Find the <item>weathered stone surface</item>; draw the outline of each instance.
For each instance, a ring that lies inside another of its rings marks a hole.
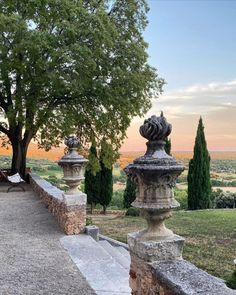
[[[58,164],[60,166],[63,168],[64,177],[63,178],[67,185],[68,185],[69,189],[67,193],[68,195],[73,194],[77,194],[80,192],[78,188],[81,182],[84,178],[83,171],[83,169],[88,160],[83,157],[83,156],[78,154],[77,149],[79,142],[79,140],[74,136],[68,136],[70,137],[66,137],[64,142],[65,144],[68,148],[68,153],[62,157]]]
[[[90,236],[96,241],[100,240],[99,239],[99,228],[97,226],[93,225],[89,225],[85,227],[85,233]]]
[[[141,241],[139,238],[143,235],[138,232],[134,233],[128,234],[128,242],[129,248],[131,253],[133,253],[140,258],[147,262],[161,261],[165,261],[177,259],[182,259],[182,251],[184,243],[184,238],[174,234],[173,238],[168,239],[164,240],[150,241]]]
[[[89,236],[84,234],[76,236],[68,236],[61,239],[62,244],[85,277],[91,286],[96,292],[96,294],[106,294],[111,295],[115,294],[120,295],[130,294],[131,291],[128,285],[128,270],[124,269],[102,246]]]
[[[87,195],[81,192],[79,192],[79,193],[71,195],[63,194],[63,202],[68,206],[73,206],[71,207],[76,206],[82,206],[80,207],[86,206],[87,200]]]
[[[226,287],[224,281],[220,279],[210,275],[206,272],[199,269],[188,261],[183,260],[181,261],[175,261],[159,262],[151,264],[152,270],[154,277],[154,281],[156,278],[156,285],[160,285],[164,290],[164,294],[177,295],[194,295],[198,294],[205,295],[217,295],[215,294],[224,295],[230,295],[236,294],[236,292]]]
[[[56,218],[59,224],[66,234],[70,235],[77,234],[84,231],[86,223],[86,195],[82,193],[78,193],[77,195],[65,195],[64,192],[53,186],[50,183],[36,175],[30,175],[30,182],[33,189],[36,193],[42,200],[45,205],[48,209]]]
[[[129,250],[129,249],[128,245],[124,243],[111,238],[110,237],[99,234],[99,238],[100,240],[104,240],[108,241],[111,245],[117,247],[121,247],[127,250],[128,252]]]
[[[129,271],[130,267],[130,258],[129,260],[127,256],[124,256],[117,248],[119,247],[115,247],[111,245],[108,241],[104,240],[100,240],[99,242],[98,240],[98,244],[102,246],[118,263],[125,269]]]
[[[155,294],[160,295],[160,289],[161,289],[160,285],[156,283],[155,277],[153,276],[152,271],[150,264],[137,256],[133,253],[131,251],[131,262],[130,271],[129,284],[132,290],[132,295],[153,295]]]

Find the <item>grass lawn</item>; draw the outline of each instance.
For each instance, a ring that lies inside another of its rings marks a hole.
[[[221,209],[216,210],[188,211],[178,211],[174,212],[172,217],[165,224],[176,233],[186,238],[186,243],[184,248],[183,257],[193,263],[197,266],[216,276],[226,279],[230,276],[234,268],[233,261],[236,257],[236,209]],[[101,233],[126,243],[126,240],[127,233],[140,230],[146,226],[145,221],[140,217],[125,217],[103,216],[92,216],[93,223],[99,226]]]

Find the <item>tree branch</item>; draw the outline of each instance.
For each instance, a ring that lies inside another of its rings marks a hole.
[[[7,103],[6,103],[4,98],[2,94],[0,92],[0,106],[6,113],[7,109]]]
[[[0,122],[0,132],[1,132],[7,135],[8,137],[10,133],[9,134],[9,130],[7,130]]]

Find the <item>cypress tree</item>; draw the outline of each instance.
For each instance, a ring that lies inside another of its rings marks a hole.
[[[104,141],[103,140],[101,144],[100,165],[101,169],[100,174],[100,184],[101,182],[100,189],[100,193],[99,202],[103,207],[103,213],[106,214],[106,209],[110,202],[112,198],[113,192],[113,186],[112,163],[110,160],[112,157],[112,147]]]
[[[99,160],[97,156],[97,151],[95,143],[93,143],[90,149],[90,152],[88,157],[89,161],[89,162],[86,168],[85,175],[85,192],[87,195],[87,203],[91,205],[91,214],[93,210],[93,209],[99,201],[100,191],[100,181],[101,174],[99,170],[100,170]]]
[[[210,170],[210,157],[207,148],[204,132],[204,128],[202,118],[200,118],[197,131],[195,142],[193,159],[190,160],[189,165],[188,178],[187,176],[188,182],[188,208],[192,210],[210,208],[211,203],[210,199],[211,193]]]
[[[169,155],[171,155],[171,139],[168,139],[168,136],[166,139],[165,147],[164,145],[165,152]]]
[[[168,155],[171,155],[171,139],[168,139],[168,136],[165,140],[165,142],[166,142],[164,147],[165,151]],[[162,110],[160,116],[163,117],[164,117],[164,114]]]
[[[124,196],[123,204],[124,208],[129,208],[131,207],[131,203],[135,200],[136,196],[136,184],[132,181],[130,177],[128,175],[126,183],[126,189],[125,187],[123,198]]]

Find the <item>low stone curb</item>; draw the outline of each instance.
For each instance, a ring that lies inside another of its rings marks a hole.
[[[112,246],[118,247],[122,247],[129,251],[129,249],[128,245],[124,243],[111,238],[103,235],[99,234],[99,239],[101,240],[105,240],[109,242]]]

